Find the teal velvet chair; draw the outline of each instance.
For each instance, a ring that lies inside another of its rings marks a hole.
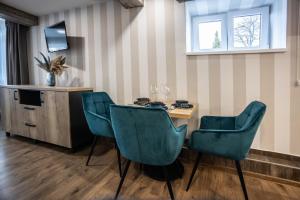
[[[114,103],[106,92],[92,92],[90,93],[83,93],[82,96],[84,113],[90,130],[94,136],[94,140],[92,144],[90,152],[88,158],[86,162],[86,165],[88,165],[92,155],[97,142],[98,137],[101,136],[105,137],[114,138],[114,133],[111,124],[110,110],[109,107],[110,105],[114,104]],[[118,159],[119,171],[121,177],[121,161],[120,154],[119,150],[116,145]]]
[[[182,148],[187,130],[187,126],[183,125],[178,128],[175,127],[167,112],[161,108],[146,108],[127,106],[110,105],[111,112],[112,126],[114,130],[117,144],[123,157],[124,157],[128,160],[116,193],[115,200],[118,196],[130,165],[131,161],[146,165],[159,166],[163,168],[165,178],[171,198],[174,199],[174,197],[170,180],[168,173],[168,166],[176,160]]]
[[[254,101],[248,105],[246,109],[239,115],[234,117],[225,117],[205,116],[201,118],[201,122],[200,129],[193,132],[191,136],[190,143],[190,148],[198,151],[198,154],[186,191],[188,191],[192,181],[194,175],[198,166],[202,153],[210,154],[234,160],[236,165],[237,170],[245,197],[245,199],[248,199],[247,191],[245,185],[242,171],[240,165],[240,160],[244,160],[246,158],[258,128],[263,118],[264,114],[266,110],[266,105],[258,101]]]

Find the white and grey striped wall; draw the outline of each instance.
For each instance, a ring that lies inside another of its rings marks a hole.
[[[199,104],[199,118],[203,115],[232,115],[241,112],[246,105],[253,100],[260,100],[267,104],[267,112],[253,145],[253,148],[289,154],[300,155],[300,88],[295,85],[297,78],[297,54],[299,11],[299,0],[288,0],[288,15],[287,52],[281,53],[218,55],[187,56],[185,52],[185,5],[174,0],[145,0],[145,6],[141,8],[126,10],[117,1],[110,0],[103,2],[39,17],[40,25],[32,28],[29,35],[29,61],[32,84],[44,84],[46,75],[34,62],[33,57],[38,55],[39,51],[47,53],[43,31],[44,27],[65,20],[70,41],[71,49],[64,54],[67,58],[67,64],[71,66],[59,80],[60,85],[76,85],[91,86],[97,91],[107,91],[117,103],[131,103],[136,97],[149,96],[150,84],[167,84],[171,89],[171,95],[173,99],[186,99]]]

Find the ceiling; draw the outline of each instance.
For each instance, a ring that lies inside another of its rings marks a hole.
[[[0,2],[18,9],[29,13],[38,16],[49,14],[55,12],[73,8],[78,7],[89,4],[94,4],[92,3],[107,1],[105,0],[0,0]]]
[[[114,1],[112,0],[0,0],[0,2],[29,13],[38,16],[40,16],[64,10],[82,6],[84,5],[107,1]],[[215,13],[223,11],[228,10],[228,8],[232,9],[236,9],[238,7],[243,7],[245,8],[258,6],[262,4],[267,4],[275,0],[198,0],[196,1],[188,1],[187,4],[188,9],[191,15],[202,13],[205,14]]]

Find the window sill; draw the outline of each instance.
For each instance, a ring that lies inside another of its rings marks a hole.
[[[287,48],[278,48],[274,49],[270,49],[248,50],[242,50],[224,51],[218,51],[200,52],[186,52],[186,55],[189,56],[206,55],[226,55],[243,54],[254,54],[271,53],[282,53],[287,52]]]

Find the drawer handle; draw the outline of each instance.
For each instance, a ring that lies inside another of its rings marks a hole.
[[[40,101],[42,105],[44,102],[44,92],[40,92]]]
[[[14,100],[16,100],[17,102],[18,98],[16,96],[18,92],[15,90],[13,94]]]
[[[25,126],[32,127],[36,127],[36,125],[29,123],[25,122]]]
[[[35,110],[35,108],[29,107],[24,107],[24,109],[29,110]]]

